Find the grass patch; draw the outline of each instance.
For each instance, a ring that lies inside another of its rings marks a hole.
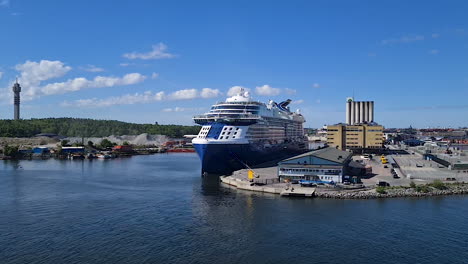
[[[430,191],[430,187],[427,185],[417,185],[415,189],[416,189],[417,192],[428,193]]]
[[[379,186],[376,188],[376,192],[380,194],[386,194],[387,192],[386,193],[386,188],[382,186]]]
[[[427,184],[439,190],[443,190],[447,189],[447,186],[440,180],[434,180],[433,183],[429,184]]]

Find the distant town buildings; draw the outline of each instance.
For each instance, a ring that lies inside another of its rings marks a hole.
[[[20,97],[21,87],[17,80],[13,86],[12,89],[14,93],[14,120],[19,120],[20,118]]]

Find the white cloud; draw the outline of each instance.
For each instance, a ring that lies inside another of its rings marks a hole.
[[[265,85],[261,86],[257,86],[255,90],[258,95],[269,96],[275,96],[279,94],[280,94],[281,90],[278,88],[274,88],[268,85]]]
[[[98,67],[94,65],[88,65],[84,67],[81,67],[79,68],[85,71],[92,72],[101,72],[106,71],[102,68]]]
[[[0,0],[0,6],[9,6],[10,1],[8,0]]]
[[[40,88],[37,95],[45,95],[60,94],[68,92],[72,92],[77,91],[88,88],[97,88],[119,86],[130,85],[135,84],[143,82],[147,77],[139,73],[129,73],[120,78],[118,77],[108,77],[98,76],[91,80],[81,77],[73,79],[70,79],[65,82],[52,83]]]
[[[430,36],[433,38],[439,38],[440,36],[440,34],[436,33],[434,33]]]
[[[293,104],[295,105],[304,103],[304,100],[302,99],[298,100],[294,100],[290,103]]]
[[[120,63],[119,66],[123,67],[127,67],[134,64],[132,63]]]
[[[286,88],[284,90],[286,94],[290,95],[294,95],[298,92],[294,89]]]
[[[2,72],[0,72],[0,80],[2,78],[4,73]]]
[[[380,42],[384,45],[392,44],[405,43],[409,43],[417,41],[421,41],[425,39],[425,37],[421,35],[405,35],[407,36],[402,36],[399,38],[392,38],[383,40]]]
[[[217,94],[218,95],[222,94],[216,89],[205,88],[200,91],[196,89],[189,89],[179,90],[172,93],[168,94],[162,91],[156,93],[151,91],[147,91],[143,93],[128,94],[120,96],[115,96],[107,98],[101,99],[94,98],[90,99],[82,99],[71,102],[64,101],[61,105],[63,106],[86,107],[105,107],[115,105],[126,105],[146,103],[151,103],[160,101],[164,100],[168,101],[173,100],[173,101],[182,100],[189,100],[199,98],[210,98]]]
[[[205,98],[212,98],[220,96],[222,94],[218,89],[204,88],[203,88],[200,93],[200,97]]]
[[[159,76],[159,74],[154,72],[153,72],[151,76],[151,79],[157,79]]]
[[[314,88],[320,88],[320,84],[319,83],[315,83],[311,86]]]
[[[179,112],[196,111],[201,111],[204,109],[202,108],[187,108],[179,107],[175,107],[173,108],[165,108],[160,111],[165,112]]]
[[[439,54],[440,51],[437,49],[433,49],[428,52],[432,55],[436,55]]]
[[[55,78],[61,77],[67,73],[72,69],[70,66],[65,66],[64,62],[58,61],[41,60],[40,62],[34,62],[29,60],[22,64],[15,65],[15,69],[21,73],[20,77],[20,81],[24,87],[34,87],[39,86],[40,82]]]
[[[198,97],[198,91],[195,89],[185,89],[183,90],[179,90],[174,92],[169,95],[169,99],[172,100],[181,100],[194,99]]]
[[[318,104],[322,103],[321,102],[320,98],[319,100],[318,98],[315,102]]]
[[[185,108],[177,107],[173,108],[165,108],[161,111],[166,112],[182,112],[186,110]]]
[[[233,96],[238,94],[243,88],[244,90],[245,91],[250,91],[250,89],[245,87],[239,86],[234,86],[230,88],[227,93],[228,96]]]
[[[161,101],[165,98],[165,93],[163,92],[154,93],[150,91],[145,91],[147,92],[141,93],[129,94],[121,96],[116,96],[103,99],[91,98],[93,99],[83,99],[77,100],[71,103],[66,101],[61,104],[63,106],[86,107],[104,107],[116,105],[125,105],[141,103],[148,103],[152,102]]]
[[[134,52],[123,54],[123,58],[124,57],[128,59],[140,59],[144,60],[155,59],[165,59],[174,58],[176,55],[166,52],[167,48],[167,46],[163,43],[158,43],[160,44],[153,45],[151,51],[146,53],[142,53]]]

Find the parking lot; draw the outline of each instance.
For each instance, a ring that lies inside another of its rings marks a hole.
[[[379,181],[383,181],[388,182],[391,186],[398,185],[409,185],[411,180],[407,179],[406,177],[402,177],[401,173],[396,172],[401,177],[397,179],[393,178],[391,171],[392,167],[391,164],[393,161],[391,157],[387,156],[389,163],[384,165],[380,160],[380,156],[374,156],[372,160],[363,159],[359,156],[353,156],[353,160],[361,162],[365,165],[369,165],[372,166],[372,174],[367,177],[361,179],[363,183],[368,186],[372,186],[376,185]]]

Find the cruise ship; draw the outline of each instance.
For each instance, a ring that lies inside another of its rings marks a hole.
[[[253,100],[247,91],[242,90],[237,94],[228,98],[223,102],[219,102],[212,106],[209,112],[193,117],[194,122],[202,126],[200,132],[192,142],[201,160],[202,166],[202,173],[215,174],[228,174],[236,170],[246,168],[272,160],[284,158],[307,151],[307,139],[304,134],[303,124],[306,119],[298,112],[291,112],[288,106],[291,100],[278,103],[271,100],[266,104]]]

